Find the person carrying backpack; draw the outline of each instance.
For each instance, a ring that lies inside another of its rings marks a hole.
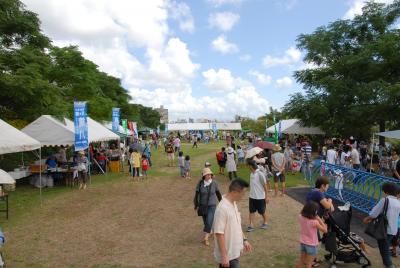
[[[227,157],[227,155],[225,151],[225,147],[223,147],[222,146],[221,151],[217,152],[216,156],[219,167],[219,174],[224,174],[224,170],[226,165]]]

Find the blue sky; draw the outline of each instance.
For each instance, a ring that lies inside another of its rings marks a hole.
[[[293,93],[302,90],[302,86],[296,83],[293,78],[293,72],[306,66],[302,60],[304,56],[296,48],[296,38],[303,33],[311,33],[318,27],[343,18],[351,18],[360,11],[364,4],[362,0],[195,0],[189,1],[167,0],[138,1],[124,0],[60,0],[56,1],[22,0],[28,8],[36,12],[42,22],[42,30],[59,46],[78,45],[84,56],[97,64],[101,70],[120,78],[132,97],[132,102],[154,107],[162,105],[169,109],[170,120],[181,118],[203,118],[225,120],[233,119],[236,114],[255,118],[268,112],[269,107],[281,108]],[[388,4],[392,0],[377,0]]]

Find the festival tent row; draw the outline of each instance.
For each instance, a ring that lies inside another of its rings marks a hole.
[[[39,154],[38,156],[40,160],[41,154],[41,146],[40,142],[36,140],[17,129],[0,119],[0,155],[5,154],[39,150]],[[0,169],[0,184],[12,183],[16,182],[14,180],[10,180],[10,175],[4,171]],[[41,181],[41,172],[39,175]],[[40,197],[41,195],[41,188],[40,190]]]
[[[213,130],[213,124],[215,124],[217,130],[241,130],[241,123],[176,123],[170,124],[168,124],[168,131],[172,131],[203,130]]]
[[[317,127],[306,127],[302,126],[301,121],[297,119],[289,119],[287,120],[281,120],[280,123],[280,132],[285,134],[289,134],[310,135],[324,135],[326,134],[322,130]],[[275,133],[275,128],[279,133],[279,122],[274,125],[266,129],[267,134],[268,133]]]
[[[44,146],[70,146],[74,145],[75,137],[74,122],[64,117],[64,123],[60,121],[52,116],[48,115],[42,115],[37,119],[21,130],[23,132],[39,141]],[[119,140],[119,136],[108,129],[99,123],[88,117],[88,143],[115,140]]]

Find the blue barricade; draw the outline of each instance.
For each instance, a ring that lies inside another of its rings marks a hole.
[[[393,178],[386,177],[372,173],[362,171],[325,163],[323,162],[313,164],[311,180],[309,180],[311,187],[314,187],[316,178],[320,176],[327,176],[330,180],[330,185],[326,194],[330,198],[343,202],[350,202],[353,207],[363,212],[368,213],[372,208],[380,199],[382,195],[381,187],[384,182],[392,182],[400,185],[400,181]]]

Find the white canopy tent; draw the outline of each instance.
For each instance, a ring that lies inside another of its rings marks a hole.
[[[125,131],[123,127],[124,126],[119,125],[118,132],[117,134],[124,136],[126,135],[127,136],[132,136],[132,132],[128,129],[127,128],[126,133],[125,135]],[[103,125],[104,126],[108,129],[112,131],[112,122],[104,122]]]
[[[326,134],[322,130],[317,127],[305,127],[301,125],[301,121],[298,119],[290,119],[286,120],[281,120],[281,133],[288,134],[292,134],[313,135],[324,135]],[[277,131],[279,131],[279,122],[274,125],[268,128],[267,128],[266,132],[269,133],[274,133],[275,131],[275,126]]]
[[[42,115],[34,121],[24,128],[21,131],[41,142],[42,146],[70,146],[74,145],[74,129],[69,127],[65,124],[50,115]]]
[[[377,136],[382,136],[387,138],[400,139],[400,130],[396,130],[392,131],[389,131],[376,133]]]
[[[118,135],[111,131],[101,124],[94,120],[89,117],[87,118],[88,126],[88,139],[89,143],[96,142],[115,140],[119,140],[120,138]],[[64,118],[66,125],[69,129],[74,130],[74,122],[66,118]]]
[[[212,127],[213,123],[172,123],[168,124],[168,131],[172,131],[197,130],[212,130]],[[218,130],[241,130],[241,123],[216,123],[217,129]]]
[[[15,153],[29,151],[39,150],[38,158],[41,159],[41,143],[37,140],[31,137],[0,119],[0,154]],[[40,163],[39,171],[39,175],[40,185],[42,185],[41,166]],[[40,194],[40,200],[42,200],[42,191],[41,186],[39,190]],[[0,174],[5,175],[6,174]]]
[[[15,153],[17,152],[32,151],[40,148],[41,146],[40,142],[29,136],[0,119],[0,154]]]
[[[218,130],[242,130],[241,123],[239,122],[237,123],[216,123],[217,129]],[[212,130],[212,124],[211,122],[210,127]]]

